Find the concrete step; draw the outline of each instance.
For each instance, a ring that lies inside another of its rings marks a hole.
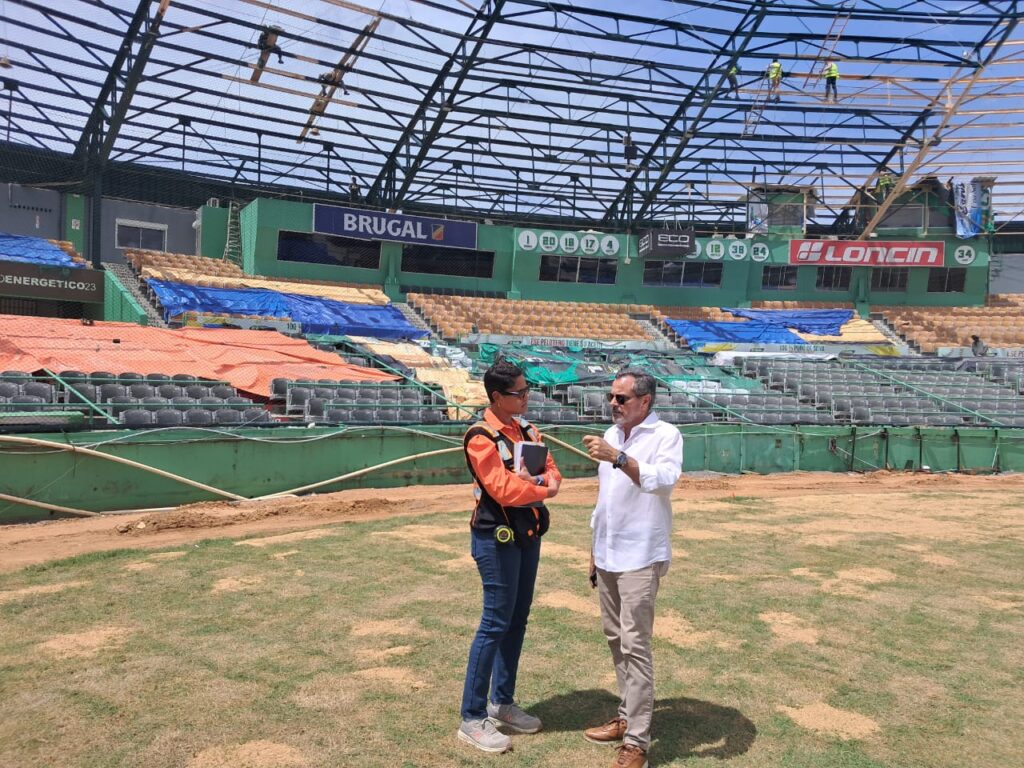
[[[150,326],[165,328],[169,327],[164,321],[158,308],[152,304],[146,296],[137,276],[129,265],[120,263],[104,262],[102,266],[113,273],[146,313]]]
[[[428,332],[432,338],[438,339],[435,333],[418,312],[406,303],[400,302],[393,302],[393,304],[414,327]]]

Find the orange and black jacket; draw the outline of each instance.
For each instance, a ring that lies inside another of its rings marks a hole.
[[[514,444],[522,441],[543,442],[539,431],[525,420],[520,419],[509,425],[503,424],[488,408],[484,412],[484,418],[472,426],[465,434],[464,447],[467,463],[474,480],[474,493],[477,502],[471,522],[472,528],[489,531],[499,525],[510,525],[517,534],[517,543],[523,544],[532,537],[539,537],[547,529],[548,513],[544,505],[530,506],[547,498],[547,486],[553,480],[561,483],[561,476],[549,452],[544,474],[544,487],[518,477],[514,470]]]

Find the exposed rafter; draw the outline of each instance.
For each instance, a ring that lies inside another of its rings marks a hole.
[[[455,98],[461,88],[506,0],[483,0],[469,27],[427,91],[418,107],[389,154],[371,188],[368,197],[369,201],[395,205],[400,203],[420,169],[449,112],[454,108]],[[403,180],[396,189],[399,157],[409,146],[420,120],[424,119],[431,107],[437,108],[437,113],[430,127],[419,139],[420,148],[415,157],[403,171]],[[447,81],[452,70],[457,63],[461,66],[449,86]],[[438,104],[434,101],[439,95],[442,101]]]

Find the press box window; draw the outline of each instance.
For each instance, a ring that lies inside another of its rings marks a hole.
[[[852,269],[850,267],[834,266],[817,267],[816,288],[820,290],[844,291],[849,289]]]
[[[166,225],[135,221],[117,220],[115,226],[115,240],[117,249],[136,249],[143,250],[166,251]]]
[[[401,268],[402,272],[411,273],[436,274],[462,277],[491,278],[493,272],[494,252],[424,245],[410,245],[403,245]]]
[[[773,266],[767,265],[762,268],[762,282],[761,287],[765,290],[795,290],[797,286],[797,267],[793,266]]]
[[[689,287],[720,287],[722,276],[722,264],[715,262],[700,262],[660,261],[652,260],[645,263],[643,284],[648,286]]]
[[[280,231],[279,236],[277,256],[278,260],[285,261],[371,269],[378,270],[380,263],[380,242],[341,237],[317,233],[311,233]]]
[[[963,293],[965,288],[966,268],[930,268],[927,291],[931,293]]]
[[[880,268],[872,269],[871,274],[871,290],[877,292],[905,292],[907,287],[908,268]]]
[[[618,260],[580,257],[550,254],[542,256],[538,279],[543,282],[565,282],[587,284],[615,284]]]

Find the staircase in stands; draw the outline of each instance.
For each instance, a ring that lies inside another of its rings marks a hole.
[[[146,313],[150,326],[161,328],[169,327],[163,320],[159,311],[144,294],[138,278],[129,265],[125,264],[104,262],[102,266],[114,274],[139,305]]]
[[[438,338],[430,326],[417,311],[407,304],[400,302],[393,302],[393,306],[400,311],[405,318],[416,328],[427,331],[431,337]]]

